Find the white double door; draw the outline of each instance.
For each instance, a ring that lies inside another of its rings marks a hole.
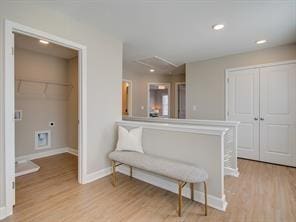
[[[244,158],[292,166],[296,166],[296,72],[296,64],[288,64],[257,68],[253,68],[227,72],[227,119],[230,120],[240,121],[241,123],[238,129],[238,156]]]

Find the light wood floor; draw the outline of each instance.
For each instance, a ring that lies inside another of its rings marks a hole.
[[[177,195],[137,180],[123,175],[118,176],[118,186],[114,189],[110,182],[110,176],[89,184],[81,185],[77,184],[77,158],[69,154],[62,154],[33,161],[42,167],[37,173],[17,178],[16,185],[16,205],[14,211],[14,215],[5,220],[5,222],[19,221],[24,222],[71,222],[78,221],[82,222],[103,221],[133,221],[137,222],[146,221],[152,222],[156,221],[189,221],[238,222],[242,221],[257,222],[296,222],[296,169],[287,167],[268,164],[245,160],[239,160],[240,178],[226,177],[226,196],[229,204],[226,213],[210,208],[207,217],[203,216],[203,206],[184,198],[184,209],[183,217],[178,218],[176,213]]]

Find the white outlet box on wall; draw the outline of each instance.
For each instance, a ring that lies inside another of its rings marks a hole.
[[[49,130],[44,130],[42,131],[35,131],[35,149],[44,149],[51,148],[51,131]]]

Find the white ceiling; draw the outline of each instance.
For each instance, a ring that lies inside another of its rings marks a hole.
[[[77,51],[52,43],[51,43],[47,45],[41,44],[38,39],[28,36],[19,34],[15,34],[15,47],[33,51],[40,53],[49,55],[54,56],[65,59],[69,59],[73,58],[78,55]]]
[[[180,65],[189,62],[260,49],[295,42],[296,38],[296,0],[235,1],[223,0],[200,1],[188,0],[164,0],[160,1],[152,0],[102,0],[100,1],[65,1],[61,4],[53,3],[49,6],[80,21],[90,23],[98,29],[112,34],[124,41],[124,71],[136,70],[140,72],[148,72],[148,69],[133,62],[136,60],[154,56],[158,56],[175,64]],[[211,26],[218,23],[225,23],[225,29],[218,31],[213,31]],[[260,39],[267,39],[268,43],[258,46],[254,42]]]

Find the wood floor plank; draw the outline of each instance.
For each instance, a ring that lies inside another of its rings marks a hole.
[[[77,157],[67,154],[62,154],[33,161],[41,167],[39,172],[16,178],[16,205],[14,209],[14,215],[4,220],[4,222],[48,222],[103,221],[111,222],[115,221],[144,222],[192,222],[269,222],[296,222],[296,169],[294,168],[263,163],[246,160],[239,160],[240,178],[226,177],[225,182],[225,192],[228,203],[227,212],[222,212],[209,207],[208,217],[203,216],[203,205],[184,198],[183,217],[177,217],[177,195],[167,191],[121,174],[118,175],[118,186],[114,188],[111,184],[111,180],[109,176],[85,185],[77,184]]]

